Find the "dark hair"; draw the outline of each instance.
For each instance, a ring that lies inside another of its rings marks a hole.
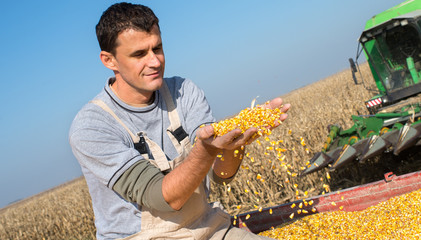
[[[155,24],[159,28],[159,20],[150,8],[139,4],[134,4],[123,2],[122,3],[118,3],[111,6],[105,11],[103,13],[96,27],[96,34],[101,50],[115,54],[116,42],[119,33],[125,30],[130,29],[141,31],[150,32]]]

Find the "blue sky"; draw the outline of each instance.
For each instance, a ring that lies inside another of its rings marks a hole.
[[[400,0],[308,1],[284,1],[276,0],[258,1],[244,0],[220,1],[156,1],[134,1],[151,7],[159,18],[166,58],[166,76],[180,76],[192,79],[204,90],[216,117],[220,119],[234,114],[249,105],[254,97],[259,96],[258,103],[286,93],[348,68],[348,58],[355,56],[359,34],[363,30],[365,21],[374,15],[401,2]],[[0,163],[0,208],[16,200],[25,198],[73,179],[81,175],[80,167],[71,152],[68,142],[68,130],[73,118],[80,108],[100,91],[112,72],[104,67],[99,60],[99,51],[94,28],[104,10],[115,1],[103,0],[83,1],[79,0],[67,1],[5,1],[0,9],[1,47],[0,68],[2,75],[0,100],[1,104],[0,125],[1,130],[0,147],[1,152]]]

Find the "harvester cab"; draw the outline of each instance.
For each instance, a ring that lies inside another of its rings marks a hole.
[[[353,78],[356,84],[364,83],[361,73],[359,82],[355,74],[359,72],[358,57],[364,52],[379,94],[364,102],[370,115],[358,116],[351,116],[354,124],[350,129],[343,129],[337,125],[330,125],[327,139],[321,151],[315,154],[300,175],[305,175],[327,167],[332,171],[341,167],[353,160],[362,161],[383,153],[392,151],[396,156],[402,151],[415,145],[421,145],[421,108],[421,81],[421,0],[408,0],[371,18],[367,23],[359,39],[356,61],[349,59]]]

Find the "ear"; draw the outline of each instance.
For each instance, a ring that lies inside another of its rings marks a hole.
[[[114,56],[114,55],[106,51],[101,51],[100,53],[100,57],[101,61],[104,65],[106,67],[114,71],[117,71],[118,69],[118,65]]]

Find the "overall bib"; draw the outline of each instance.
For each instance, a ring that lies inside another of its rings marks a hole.
[[[140,232],[125,238],[126,240],[155,239],[223,239],[226,232],[230,225],[230,216],[224,211],[219,203],[208,203],[203,181],[182,208],[178,211],[166,212],[141,206],[141,227]],[[140,142],[144,140],[148,146],[153,157],[153,159],[148,158],[148,153],[141,152],[142,156],[165,173],[169,172],[183,162],[192,147],[189,137],[182,129],[178,114],[175,107],[167,85],[164,81],[160,91],[164,98],[167,107],[170,123],[167,133],[171,141],[178,153],[178,157],[171,161],[167,160],[166,156],[162,150],[157,144],[147,137],[146,133],[140,132],[136,135],[131,132],[127,127],[103,101],[99,100],[93,100],[92,102],[111,114],[129,133],[136,147]]]

